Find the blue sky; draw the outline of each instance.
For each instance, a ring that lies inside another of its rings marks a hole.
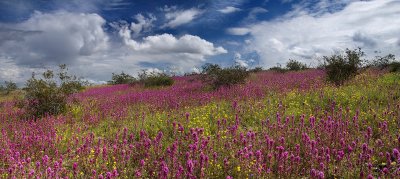
[[[47,0],[2,0],[0,6],[0,80],[12,80],[21,83],[28,78],[32,72],[50,68],[62,63],[68,65],[71,71],[95,83],[101,83],[110,79],[113,72],[126,72],[134,75],[139,71],[144,69],[156,71],[161,70],[180,73],[196,71],[205,63],[209,62],[227,66],[237,64],[249,67],[261,66],[267,68],[280,64],[284,65],[290,59],[295,59],[311,65],[316,65],[323,55],[328,55],[349,48],[361,47],[370,56],[380,55],[373,52],[378,50],[383,55],[389,53],[400,55],[400,15],[400,2],[396,0],[359,1],[351,0],[200,0],[186,1],[120,0]]]

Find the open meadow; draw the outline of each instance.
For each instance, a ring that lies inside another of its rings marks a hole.
[[[174,77],[175,84],[168,87],[145,88],[140,85],[116,85],[93,87],[69,96],[66,112],[60,115],[49,115],[36,120],[32,119],[21,120],[25,110],[15,107],[13,98],[2,98],[0,110],[0,177],[5,178],[161,178],[347,178],[369,177],[395,178],[400,176],[400,74],[370,69],[365,70],[353,79],[340,86],[335,86],[325,81],[325,71],[313,69],[303,71],[282,73],[271,71],[263,71],[251,74],[246,83],[228,87],[222,87],[215,91],[205,89],[203,82],[195,76]]]

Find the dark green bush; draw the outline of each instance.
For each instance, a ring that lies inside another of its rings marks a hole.
[[[382,57],[383,56],[376,56],[374,60],[369,64],[369,66],[376,67],[382,69],[387,69],[391,72],[399,72],[400,70],[400,62],[396,61],[395,56],[396,55],[390,54],[387,55]]]
[[[3,95],[8,95],[9,93],[18,89],[17,85],[13,81],[9,80],[11,81],[5,81],[5,86],[0,85],[0,93],[5,94]]]
[[[112,80],[108,81],[108,84],[114,85],[119,84],[131,84],[137,81],[134,77],[130,75],[123,72],[119,74],[112,73]]]
[[[382,57],[383,56],[376,56],[374,60],[368,65],[370,66],[377,67],[381,69],[383,69],[389,67],[391,63],[395,61],[395,55],[391,54],[387,55]]]
[[[296,71],[303,70],[307,69],[307,65],[298,61],[290,59],[289,58],[289,62],[287,62],[286,67],[287,70],[292,71]]]
[[[218,89],[219,87],[226,86],[230,86],[241,83],[244,83],[246,79],[249,75],[249,73],[245,67],[237,66],[230,67],[226,68],[222,68],[218,65],[214,64],[207,64],[203,66],[202,75],[203,80],[207,83],[211,85],[213,89]]]
[[[39,117],[47,114],[51,115],[55,115],[61,113],[65,111],[67,102],[67,98],[70,94],[75,93],[83,89],[86,82],[83,81],[75,76],[72,76],[67,73],[66,65],[60,65],[60,69],[59,73],[55,74],[52,70],[48,70],[42,74],[42,78],[36,78],[35,73],[26,83],[26,87],[24,88],[26,92],[25,99],[25,104],[23,105],[28,115]]]
[[[361,67],[363,61],[360,57],[364,56],[364,53],[360,48],[352,50],[348,49],[347,48],[344,54],[335,54],[331,56],[325,56],[323,57],[324,61],[324,67],[326,71],[327,75],[327,79],[337,85],[341,85],[342,84],[346,81],[357,75],[358,71]]]
[[[400,72],[400,62],[391,62],[389,65],[389,71],[392,72]]]
[[[249,70],[249,72],[253,73],[257,73],[263,71],[263,68],[261,67],[256,67],[254,68]]]
[[[153,72],[149,73],[144,71],[141,73],[139,73],[139,83],[144,85],[146,87],[150,87],[167,86],[171,86],[174,82],[174,80],[168,75],[164,73]]]
[[[269,68],[270,71],[275,71],[276,72],[283,73],[287,72],[287,69],[283,68],[279,66],[277,66]]]

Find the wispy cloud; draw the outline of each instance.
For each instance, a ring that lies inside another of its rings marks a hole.
[[[228,6],[222,9],[219,9],[218,11],[224,14],[227,14],[239,11],[242,11],[240,10],[242,9],[238,8],[232,6]]]
[[[366,53],[372,55],[375,50],[379,50],[383,53],[394,53],[399,56],[399,47],[396,43],[399,39],[400,25],[400,2],[395,0],[359,1],[355,2],[342,0],[344,1],[323,1],[315,5],[319,7],[326,7],[319,10],[314,7],[304,7],[300,5],[291,12],[281,18],[271,21],[264,21],[243,27],[250,30],[251,41],[247,46],[248,50],[254,50],[260,54],[262,62],[266,65],[270,66],[275,64],[284,62],[290,58],[297,58],[304,59],[309,63],[314,61],[312,58],[323,55],[328,55],[338,50],[342,50],[348,48],[362,47]],[[242,27],[237,27],[239,32]],[[245,34],[247,30],[243,30],[243,34]]]
[[[251,31],[252,30],[246,27],[235,27],[233,28],[229,28],[226,30],[228,34],[235,35],[246,35],[250,33]]]
[[[196,18],[200,16],[203,12],[202,10],[195,8],[190,8],[192,9],[182,10],[175,10],[173,9],[165,13],[165,17],[167,21],[162,27],[163,28],[175,28],[182,25],[187,24],[191,22]]]

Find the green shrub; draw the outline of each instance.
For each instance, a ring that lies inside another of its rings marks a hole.
[[[370,66],[377,67],[381,69],[383,69],[389,67],[391,63],[395,61],[395,55],[391,54],[387,55],[382,57],[383,56],[376,56],[374,60],[368,65]]]
[[[174,82],[174,80],[168,75],[164,73],[154,72],[149,73],[144,71],[141,73],[139,73],[139,83],[143,84],[145,87],[149,87],[166,86],[171,86]]]
[[[13,91],[17,90],[18,88],[16,84],[15,82],[14,84],[14,82],[10,80],[11,81],[5,81],[5,86],[0,85],[0,92],[5,95],[7,95]]]
[[[283,73],[287,72],[287,69],[283,68],[279,66],[277,66],[269,68],[270,71],[275,71],[276,72]]]
[[[114,85],[119,84],[131,84],[137,81],[134,77],[130,75],[123,72],[120,74],[118,74],[112,73],[112,80],[108,81],[108,84]]]
[[[42,74],[42,78],[36,78],[35,74],[32,74],[32,77],[26,83],[25,91],[26,91],[24,107],[28,115],[32,115],[38,117],[48,114],[51,115],[55,115],[61,113],[65,111],[67,102],[67,98],[70,94],[75,93],[83,89],[86,82],[82,81],[75,76],[68,75],[66,65],[60,65],[60,69],[59,73],[55,74],[52,70],[48,70]]]
[[[298,61],[290,59],[289,58],[289,62],[287,62],[286,67],[287,70],[292,71],[296,71],[303,70],[307,69],[307,65]]]
[[[400,72],[400,62],[391,62],[389,65],[389,71],[392,72]]]
[[[324,61],[324,67],[326,71],[327,75],[327,79],[337,85],[341,85],[342,84],[346,81],[357,75],[358,71],[359,70],[361,66],[363,61],[360,57],[364,56],[364,52],[359,48],[357,49],[352,50],[346,49],[346,50],[344,54],[335,54],[329,57],[325,56],[323,57]]]
[[[226,68],[222,68],[218,65],[214,64],[207,64],[203,66],[202,75],[203,80],[207,83],[211,85],[213,89],[218,89],[219,87],[226,86],[230,86],[241,83],[244,83],[246,79],[249,75],[249,73],[245,67],[237,66],[230,67]]]
[[[256,67],[254,68],[249,70],[249,72],[253,73],[257,73],[263,71],[263,68],[261,67]]]

